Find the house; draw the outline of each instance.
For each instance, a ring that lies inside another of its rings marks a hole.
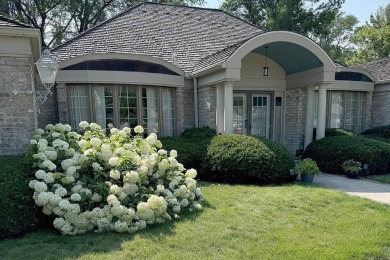
[[[118,127],[142,125],[148,133],[154,132],[161,136],[172,136],[180,134],[185,128],[208,126],[222,133],[231,133],[253,135],[274,140],[283,144],[293,153],[309,144],[313,139],[313,128],[316,127],[316,139],[324,137],[326,127],[340,127],[362,132],[378,120],[371,112],[376,80],[366,69],[347,67],[334,63],[324,51],[313,41],[299,34],[283,31],[267,32],[220,10],[152,3],[142,3],[98,25],[53,49],[52,53],[58,57],[60,69],[57,75],[54,95],[43,104],[39,118],[39,125],[57,121],[68,123],[77,128],[79,122],[84,120],[96,122],[105,128],[110,123]],[[0,154],[8,153],[6,149],[0,148]]]

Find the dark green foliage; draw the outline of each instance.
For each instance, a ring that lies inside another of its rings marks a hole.
[[[28,185],[29,181],[28,172],[29,168],[23,157],[17,157],[5,156],[0,158],[0,239],[8,237],[20,237],[33,230],[37,227],[37,221],[34,215],[34,207],[35,203],[32,199],[30,189]]]
[[[325,130],[325,135],[326,137],[337,136],[343,135],[344,136],[352,136],[356,135],[353,131],[345,129],[339,128],[329,128]]]
[[[329,173],[340,174],[344,172],[341,166],[344,161],[351,159],[369,165],[370,174],[381,174],[390,172],[390,144],[368,138],[357,136],[334,136],[325,138],[315,141],[308,146],[304,152],[302,158],[310,158],[316,161],[321,171]]]
[[[167,150],[168,152],[171,150],[176,150],[178,154],[177,160],[184,165],[184,167],[188,169],[193,168],[198,171],[198,177],[202,177],[204,162],[207,151],[207,148],[210,143],[212,138],[216,135],[216,131],[208,127],[203,127],[201,128],[189,128],[184,131],[180,137],[165,137],[160,139],[163,145],[163,149]]]
[[[381,141],[390,142],[390,125],[386,125],[388,126],[383,126],[370,129],[363,132],[362,135],[363,135],[370,138],[381,140]]]
[[[213,138],[207,150],[207,154],[205,164],[207,168],[207,176],[204,176],[209,180],[233,183],[256,183],[265,184],[278,182],[287,179],[287,172],[283,177],[279,176],[274,171],[277,167],[276,163],[282,156],[278,158],[270,148],[258,138],[240,135],[220,135]],[[275,145],[270,145],[276,151],[281,149]]]
[[[274,153],[275,157],[275,160],[271,168],[270,172],[274,174],[275,182],[283,182],[292,180],[292,181],[296,180],[291,176],[290,175],[290,170],[295,168],[295,164],[294,160],[291,154],[287,149],[286,147],[276,142],[266,139],[259,139]]]
[[[189,128],[185,129],[183,133],[182,132],[181,137],[187,138],[195,140],[209,139],[213,138],[216,134],[216,132],[215,130],[208,127],[204,127],[200,128]]]

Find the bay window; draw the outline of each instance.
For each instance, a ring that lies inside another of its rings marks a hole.
[[[104,130],[110,123],[119,128],[128,127],[133,128],[138,125],[143,126],[147,134],[154,133],[164,136],[171,136],[175,135],[175,89],[163,87],[132,85],[112,85],[86,84],[68,85],[68,91],[70,124],[74,128],[78,128],[79,122],[84,120],[98,123]]]

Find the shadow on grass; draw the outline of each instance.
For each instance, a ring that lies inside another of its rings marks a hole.
[[[59,234],[52,230],[36,232],[19,239],[8,239],[0,241],[0,259],[49,259],[76,258],[88,254],[101,254],[108,253],[112,251],[122,250],[122,246],[123,242],[128,242],[134,240],[134,237],[138,236],[142,239],[144,238],[155,242],[162,241],[168,237],[176,234],[175,229],[177,224],[181,222],[193,222],[203,211],[194,211],[182,214],[179,220],[167,222],[159,225],[149,226],[144,230],[132,234],[111,232],[99,233],[90,233],[72,236],[64,236]],[[202,205],[206,208],[210,207],[210,203],[206,202]]]

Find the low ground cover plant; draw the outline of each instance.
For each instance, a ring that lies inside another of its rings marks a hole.
[[[176,160],[177,153],[174,149],[169,152],[162,149],[162,145],[154,133],[145,138],[141,136],[144,130],[140,125],[134,128],[135,136],[130,136],[130,128],[117,129],[112,128],[108,137],[104,135],[99,125],[94,123],[90,124],[84,121],[80,123],[81,130],[77,133],[72,131],[70,126],[61,124],[46,126],[45,130],[38,129],[29,149],[33,154],[33,168],[35,168],[35,179],[28,184],[34,191],[33,199],[46,215],[53,216],[53,226],[63,234],[77,234],[92,231],[100,232],[110,230],[121,232],[133,232],[143,229],[148,225],[159,224],[179,217],[182,212],[201,208],[203,195],[194,179],[197,173],[194,169],[186,170],[183,165]]]

